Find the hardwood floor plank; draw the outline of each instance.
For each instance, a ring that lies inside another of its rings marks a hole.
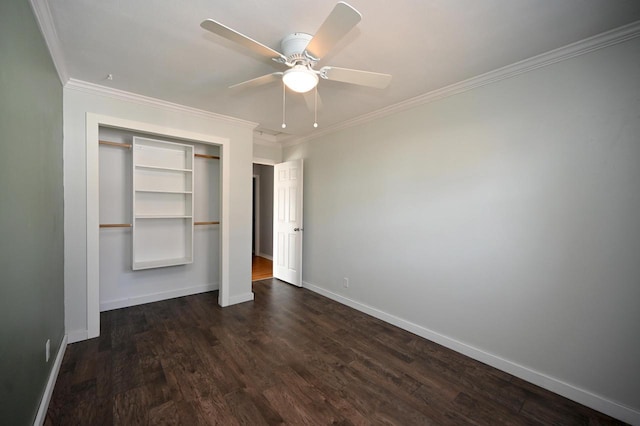
[[[265,396],[278,411],[286,421],[292,424],[351,424],[329,403],[327,398],[321,391],[310,384],[292,370],[286,369],[279,374],[280,383],[279,384],[264,391]]]
[[[519,416],[517,412],[513,412],[506,407],[481,394],[472,395],[461,391],[454,401],[454,407],[456,412],[470,421],[475,422],[481,425],[494,423],[496,424],[523,425],[530,424],[527,420]]]
[[[172,400],[166,402],[150,409],[148,417],[149,423],[150,425],[166,426],[182,424],[185,424],[185,414],[180,412],[176,402]]]
[[[385,386],[385,379],[362,367],[357,361],[353,361],[341,371],[346,379],[346,385],[343,390],[347,399],[361,412],[366,414],[375,423],[381,422],[387,424],[409,425],[418,424],[432,424],[432,420],[421,412],[422,406],[417,400],[398,388]]]
[[[327,364],[323,364],[319,369],[317,365],[311,365],[305,362],[306,366],[300,363],[292,365],[292,369],[302,378],[311,385],[322,393],[330,404],[338,410],[345,420],[355,425],[363,425],[371,423],[365,413],[360,412],[347,398],[347,395],[344,390],[346,386],[346,381],[339,380],[342,376],[340,370],[346,366],[342,365],[332,366],[326,369]],[[330,380],[333,378],[337,380]]]
[[[217,303],[217,291],[101,313],[101,337],[68,345],[45,421],[46,425],[89,424],[121,425],[144,424],[224,425],[327,424],[449,425],[622,424],[616,420],[455,352],[316,294],[272,279],[253,282],[255,301],[221,309]]]
[[[206,348],[197,345],[194,349],[199,358],[202,367],[223,395],[233,392],[243,387],[242,381],[238,379],[238,375],[231,372],[229,368],[234,361],[232,359],[221,346],[217,346]]]
[[[262,392],[258,392],[256,388],[249,387],[242,390],[250,397],[253,404],[259,411],[262,417],[266,420],[268,424],[273,425],[278,425],[286,423],[282,417],[269,402]]]
[[[114,395],[113,406],[113,410],[114,424],[126,425],[131,424],[139,425],[144,424],[148,424],[148,420],[149,412],[152,408],[145,399],[146,394],[142,388],[134,388]]]
[[[122,393],[140,386],[144,385],[144,375],[139,362],[137,354],[128,350],[111,351],[112,370],[111,374],[113,393],[117,394]]]
[[[225,395],[225,400],[229,407],[232,415],[241,425],[253,425],[257,426],[273,424],[265,419],[260,409],[264,409],[264,405],[256,406],[251,397],[244,389],[239,389]],[[272,423],[276,417],[278,422],[282,422],[282,419],[270,408],[268,413],[265,413]]]
[[[252,255],[252,281],[261,280],[273,277],[273,268],[272,261],[263,257]]]
[[[112,376],[113,378],[112,369],[112,360],[110,352],[103,351],[98,353],[96,356],[96,368],[95,372],[96,388],[96,397],[104,399],[109,398],[113,393]]]

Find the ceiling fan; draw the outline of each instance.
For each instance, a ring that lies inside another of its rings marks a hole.
[[[281,42],[281,49],[282,53],[268,47],[212,19],[206,19],[201,24],[202,28],[245,47],[256,53],[269,58],[288,67],[285,71],[272,73],[230,86],[230,88],[248,88],[281,80],[290,89],[299,93],[306,93],[317,87],[320,78],[327,80],[378,88],[384,88],[389,86],[392,75],[330,66],[324,66],[316,71],[315,66],[362,18],[361,14],[351,6],[343,2],[338,2],[332,11],[317,31],[314,36],[304,33],[294,33],[286,36]]]

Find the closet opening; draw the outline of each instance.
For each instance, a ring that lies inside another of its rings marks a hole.
[[[218,271],[212,273],[218,288],[217,299],[221,307],[253,300],[253,293],[249,291],[232,297],[230,293],[232,276],[230,254],[236,246],[236,242],[231,238],[230,225],[231,206],[235,205],[231,199],[230,177],[231,173],[230,139],[209,134],[200,133],[178,128],[169,127],[165,124],[157,124],[86,112],[85,123],[86,137],[86,226],[84,230],[86,234],[86,329],[70,330],[69,342],[75,342],[100,336],[101,286],[101,273],[107,272],[100,259],[101,234],[119,228],[103,228],[100,224],[132,224],[130,212],[129,221],[120,222],[114,217],[101,217],[101,204],[112,202],[109,198],[100,202],[105,193],[100,190],[100,172],[108,171],[100,166],[100,147],[104,148],[108,145],[100,144],[103,129],[112,129],[137,133],[144,137],[155,139],[172,139],[181,143],[196,143],[217,149],[219,182],[214,186],[218,192],[214,198],[218,203],[218,220],[208,221],[216,223],[198,225],[194,230],[209,226],[217,228],[219,243],[214,245],[218,254],[211,257],[217,262]],[[167,297],[179,297],[185,295],[181,280],[176,276],[173,289],[168,292],[153,290],[146,295],[152,294],[151,300],[141,300],[147,297],[138,298],[136,302],[145,303],[153,301],[156,296]],[[127,274],[132,274],[132,245],[126,242],[121,244],[123,260],[128,260]],[[149,269],[134,272],[156,273],[163,276],[169,275],[169,271],[175,271],[190,265],[175,266]],[[125,301],[102,299],[112,306]],[[137,282],[130,282],[130,288],[145,287]],[[195,222],[201,221],[197,213],[198,207],[194,206],[196,214],[192,216]],[[205,284],[200,290],[206,291],[215,289]],[[197,262],[198,250],[193,250],[194,262]],[[111,176],[115,176],[117,170],[113,170]],[[128,226],[119,229],[126,232]],[[233,284],[241,287],[241,282]],[[193,287],[187,290],[193,293]],[[82,263],[85,259],[78,259]]]
[[[99,312],[220,289],[220,146],[122,129],[99,126],[99,161]]]

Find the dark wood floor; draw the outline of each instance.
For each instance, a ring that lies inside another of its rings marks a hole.
[[[294,424],[385,424],[410,425],[561,424],[565,425],[618,424],[613,419],[404,331],[308,291],[272,279],[254,282],[255,301],[222,309],[217,304],[217,293],[208,293],[101,313],[101,337],[68,346],[46,418],[46,425],[218,424],[231,425]]]

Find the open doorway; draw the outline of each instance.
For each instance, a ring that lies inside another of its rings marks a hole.
[[[253,220],[252,243],[252,281],[264,279],[273,277],[273,203],[273,184],[274,169],[273,165],[253,164]]]

